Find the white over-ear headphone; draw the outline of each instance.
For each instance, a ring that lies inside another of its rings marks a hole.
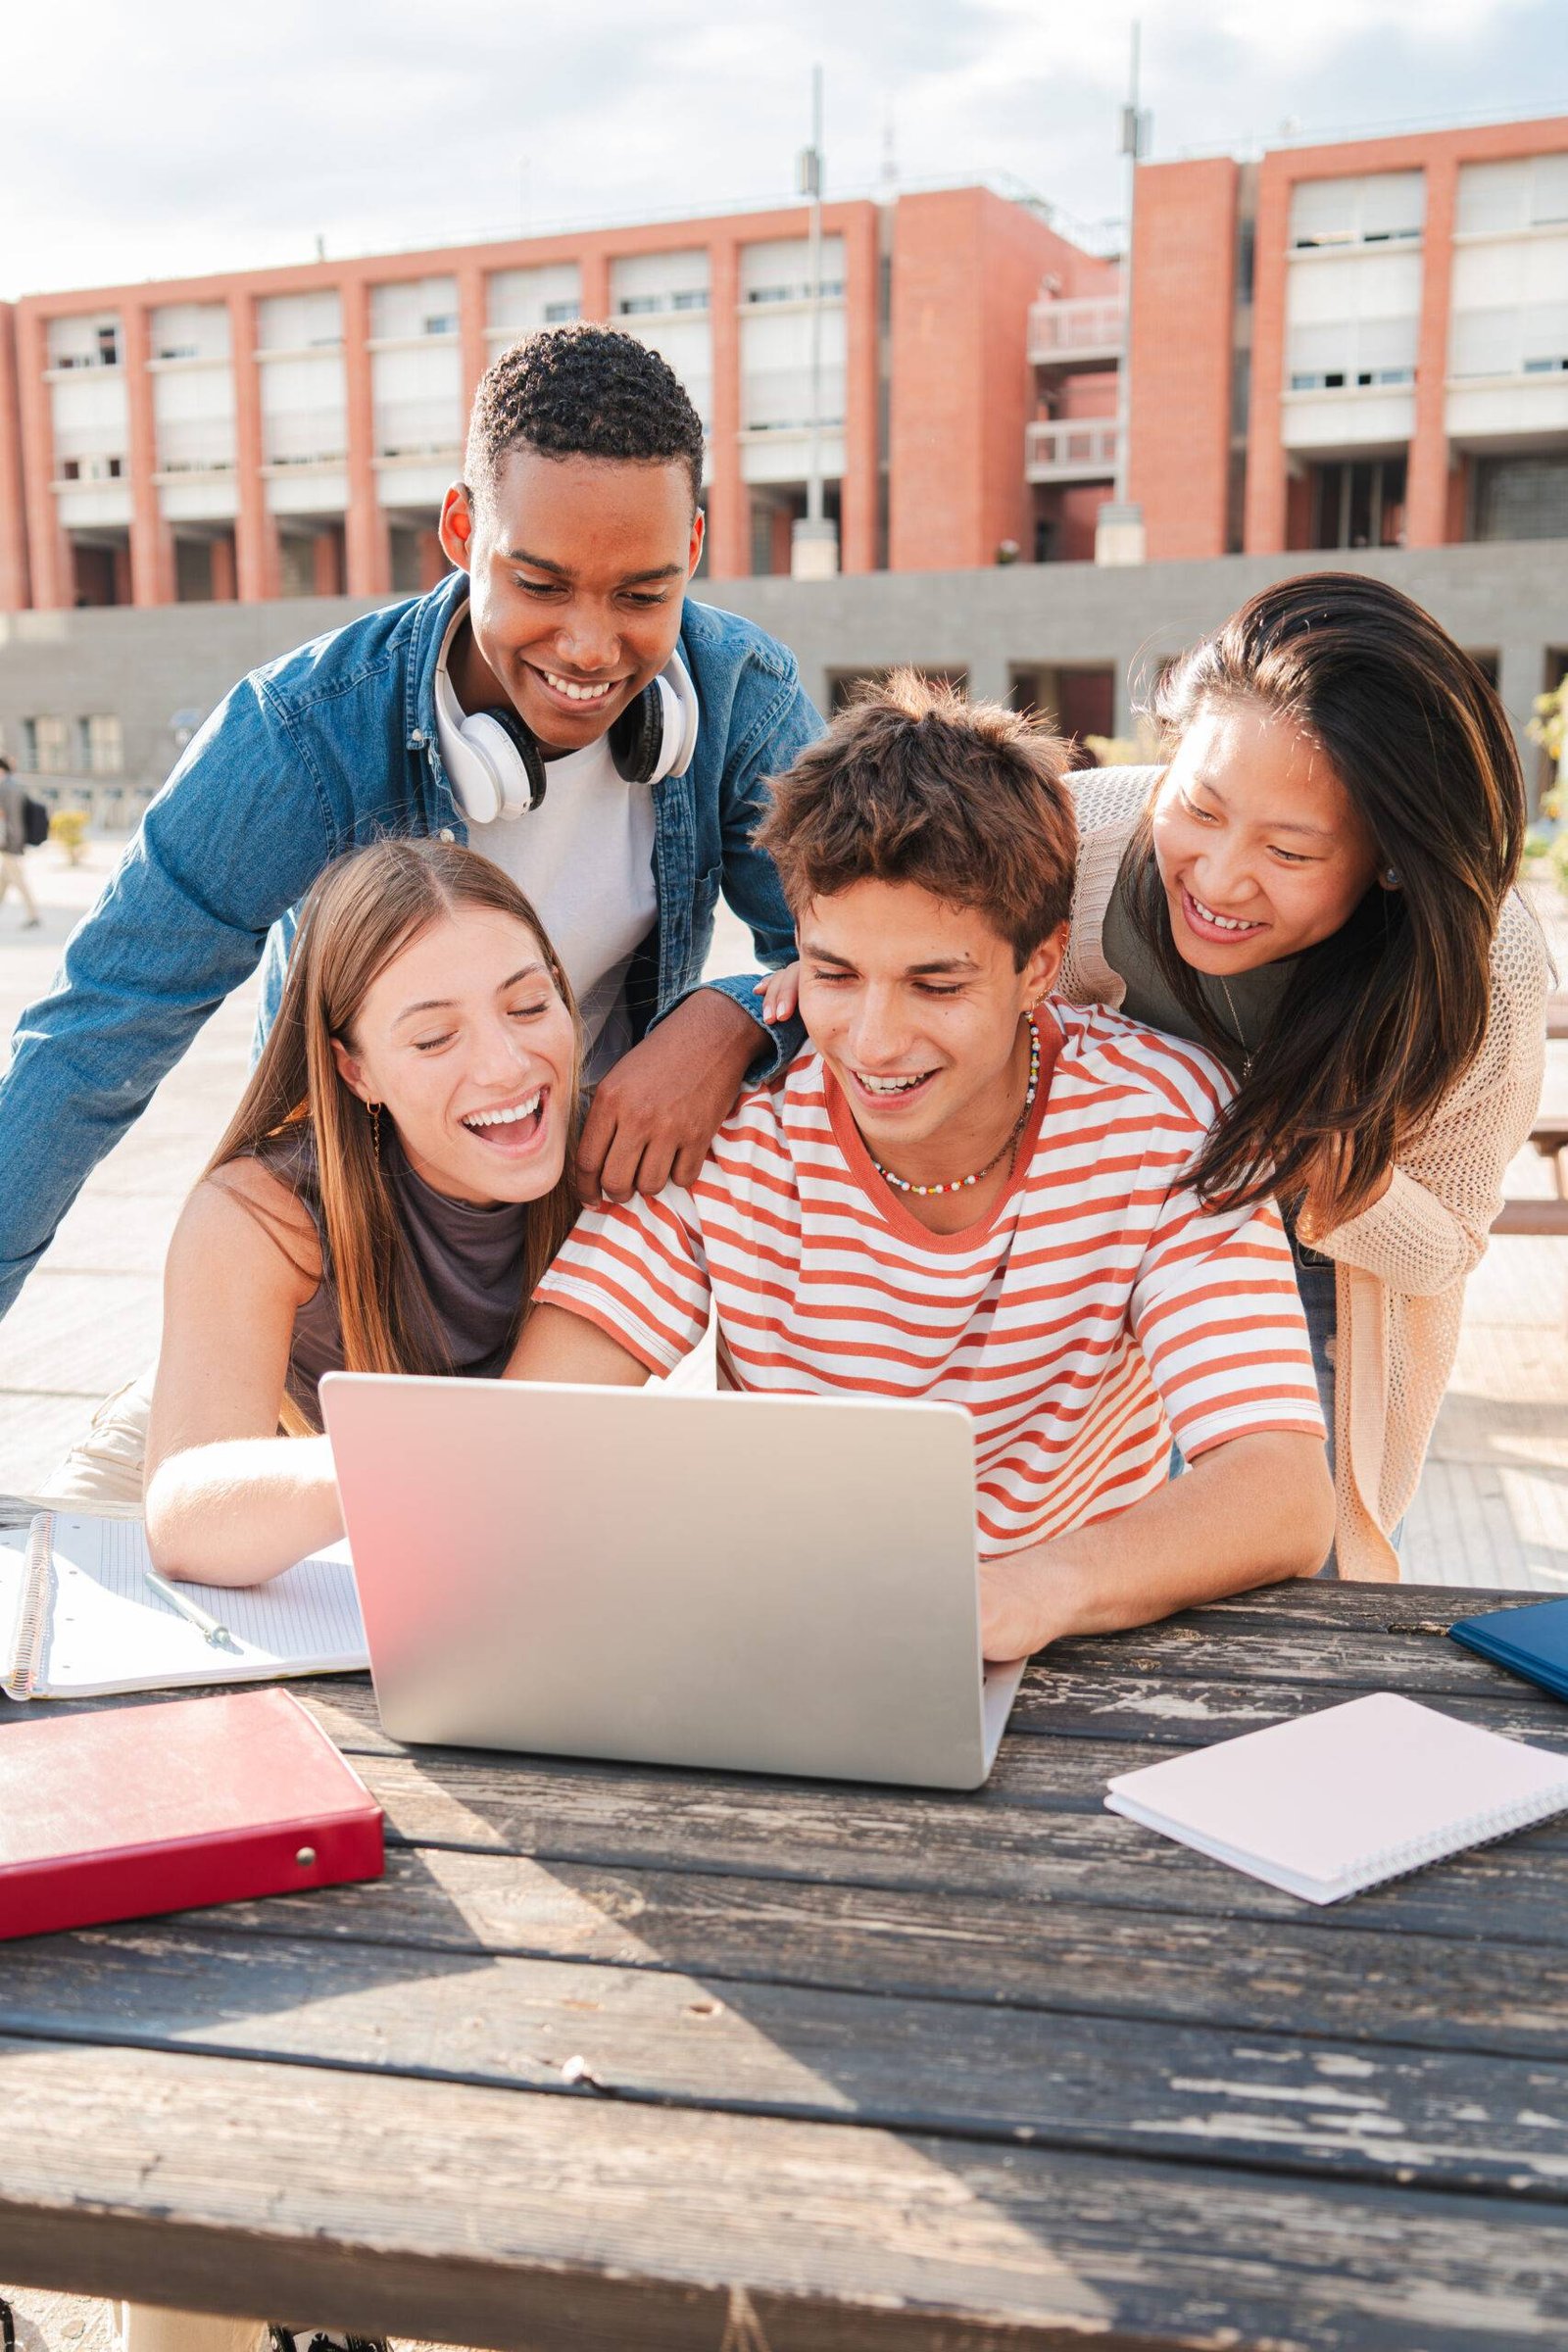
[[[512,709],[497,709],[465,713],[458,702],[443,660],[436,670],[435,688],[443,750],[455,794],[471,823],[515,818],[540,806],[545,797],[549,766],[532,732]],[[654,783],[668,775],[685,773],[696,749],[700,710],[694,685],[677,653],[611,726],[608,745],[617,773],[628,783]]]

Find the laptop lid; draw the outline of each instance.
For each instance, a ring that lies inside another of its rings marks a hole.
[[[985,1721],[979,1641],[972,1422],[957,1405],[334,1374],[320,1384],[384,1724],[396,1738],[661,1763],[966,1788],[984,1779],[1019,1670]]]

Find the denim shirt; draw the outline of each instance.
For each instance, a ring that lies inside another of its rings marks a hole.
[[[225,698],[185,751],[93,909],[72,936],[50,994],[22,1013],[0,1093],[0,1315],[6,1311],[88,1175],[137,1116],[204,1021],[266,956],[261,1030],[274,1014],[300,900],[330,860],[389,835],[467,839],[467,829],[439,758],[433,685],[441,642],[468,580],[456,572],[424,596],[362,617],[251,673]],[[794,928],[772,864],[751,840],[765,808],[764,784],[822,731],[789,651],[746,619],[687,600],[679,645],[701,708],[696,751],[687,772],[655,785],[657,922],[627,974],[627,1005],[638,1037],[699,986],[720,890],[749,926],[761,963],[774,968],[794,956]],[[797,1023],[762,1028],[753,973],[714,983],[759,1021],[757,1078],[791,1059],[805,1035]]]

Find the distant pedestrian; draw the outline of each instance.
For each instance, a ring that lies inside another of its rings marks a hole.
[[[40,916],[26,877],[24,860],[28,844],[26,829],[26,798],[8,759],[0,754],[0,905],[13,887],[20,894],[25,911],[22,929],[38,928]]]

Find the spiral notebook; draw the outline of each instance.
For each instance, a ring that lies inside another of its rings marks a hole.
[[[179,1589],[225,1628],[231,1640],[220,1648],[145,1580],[150,1563],[142,1522],[44,1512],[26,1528],[0,1534],[0,1687],[11,1699],[88,1696],[364,1669],[369,1661],[348,1547],[342,1543],[258,1586],[236,1588],[182,1584]]]
[[[1395,1693],[1375,1693],[1112,1779],[1105,1801],[1109,1808],[1305,1900],[1327,1904],[1568,1810],[1568,1759],[1459,1721]]]

